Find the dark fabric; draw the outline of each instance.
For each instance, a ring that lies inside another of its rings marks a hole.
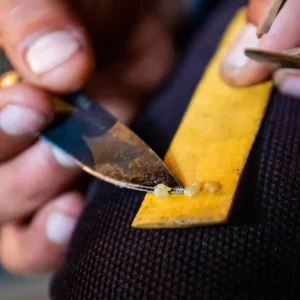
[[[144,197],[143,193],[119,189],[99,181],[94,182],[89,193],[89,199],[72,240],[64,263],[53,279],[51,290],[52,299],[57,300],[78,299],[83,300],[102,299],[139,300],[226,299],[299,299],[300,295],[300,124],[300,101],[286,97],[274,91],[266,117],[246,167],[228,224],[182,230],[142,230],[132,229],[130,225]],[[167,87],[135,122],[134,128],[160,155],[164,154],[176,130],[193,91],[213,53],[228,22],[236,12],[236,8],[245,3],[241,0],[227,0],[211,17],[204,29],[198,33],[176,75]]]

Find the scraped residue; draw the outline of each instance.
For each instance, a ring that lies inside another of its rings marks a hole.
[[[216,181],[202,181],[202,182],[195,180],[184,188],[184,195],[190,198],[196,196],[202,192],[203,193],[210,194],[214,194],[218,192],[221,188],[222,186],[220,182]],[[170,194],[171,188],[163,184],[159,184],[155,187],[154,191],[154,195],[159,198],[168,198]]]
[[[163,184],[159,184],[155,187],[154,191],[154,195],[160,198],[168,198],[169,194],[169,193],[171,190],[172,189],[167,186]]]
[[[197,195],[198,194],[199,194],[203,187],[203,183],[200,182],[196,180],[193,182],[184,189],[184,194],[188,197],[192,198],[192,197]]]
[[[203,191],[210,194],[213,194],[217,192],[221,189],[221,185],[220,182],[216,181],[209,181],[205,182],[205,183],[203,187]]]

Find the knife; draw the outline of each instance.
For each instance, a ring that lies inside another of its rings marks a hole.
[[[158,184],[163,184],[171,188],[171,193],[183,193],[184,191],[178,180],[149,146],[143,141],[132,131],[126,126],[117,120],[101,107],[86,96],[80,91],[75,93],[67,95],[54,97],[55,117],[53,121],[45,130],[40,133],[40,137],[49,143],[54,145],[62,150],[74,159],[84,171],[102,180],[120,187],[147,192],[153,192],[155,188]],[[4,87],[11,85],[20,80],[19,76],[13,69],[5,55],[4,51],[0,51],[0,73],[3,74],[0,78],[0,86]]]
[[[298,69],[300,68],[300,56],[296,53],[299,48],[291,49],[288,50],[284,53],[280,53],[263,50],[255,49],[250,49],[250,48],[245,50],[245,54],[250,58],[258,62],[265,63],[272,65],[277,68],[281,68]]]

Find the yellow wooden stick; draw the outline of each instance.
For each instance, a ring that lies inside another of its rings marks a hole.
[[[183,184],[187,185],[196,180],[200,181],[207,181],[211,180],[220,182],[222,187],[219,191],[212,195],[203,192],[191,198],[184,195],[172,195],[167,198],[158,198],[151,194],[147,194],[141,207],[133,222],[132,226],[138,228],[176,228],[197,226],[203,224],[212,224],[226,221],[233,202],[234,196],[240,177],[257,134],[267,106],[272,87],[271,81],[253,87],[237,89],[228,86],[220,79],[219,68],[223,57],[230,46],[239,33],[246,21],[246,15],[244,9],[237,14],[228,29],[214,57],[208,67],[203,78],[199,84],[177,132],[165,157],[166,164]]]

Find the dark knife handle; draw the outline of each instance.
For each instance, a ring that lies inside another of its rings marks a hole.
[[[14,69],[7,58],[4,51],[0,47],[0,73],[1,75],[9,71],[15,70]]]
[[[81,91],[67,95],[59,95],[53,99],[55,108],[55,117],[53,121],[40,135],[49,142],[57,146],[82,164],[94,168],[95,160],[89,147],[86,143],[86,138],[93,138],[102,136],[112,128],[116,124],[117,120],[97,104],[90,99]],[[10,71],[14,71],[13,67],[10,63],[2,49],[0,49],[0,76]]]

